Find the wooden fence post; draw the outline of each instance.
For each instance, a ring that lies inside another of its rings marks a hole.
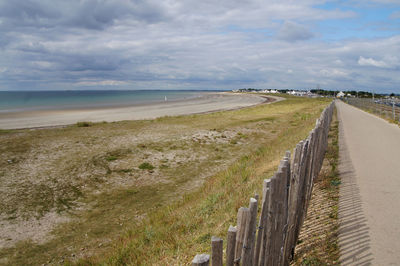
[[[245,207],[241,207],[238,211],[237,220],[237,232],[236,237],[235,258],[235,265],[240,265],[240,261],[242,260],[242,252],[244,239],[245,235],[246,225],[250,215],[250,213],[249,209]]]
[[[310,151],[309,150],[310,137],[306,139],[302,148],[301,155],[300,167],[299,172],[299,180],[298,197],[296,209],[296,213],[294,231],[294,238],[292,243],[296,243],[297,242],[300,230],[303,213],[303,206],[305,199],[306,176],[307,174],[308,162]]]
[[[272,265],[273,253],[272,248],[273,248],[276,231],[276,198],[277,192],[278,180],[275,173],[275,175],[269,180],[271,180],[270,193],[269,200],[270,200],[269,204],[268,219],[268,225],[266,228],[266,245],[264,258],[265,260],[265,265]]]
[[[271,226],[269,217],[270,215],[270,201],[271,203],[270,197],[271,179],[266,180],[265,179],[264,182],[263,197],[264,199],[262,207],[262,211],[260,219],[260,224],[262,228],[263,229],[260,229],[262,233],[261,236],[261,240],[259,255],[259,264],[257,265],[264,266],[266,258],[267,253],[267,243],[269,242],[267,234],[268,234],[267,228]]]
[[[235,246],[236,242],[237,228],[232,226],[230,226],[228,230],[227,240],[226,257],[226,266],[232,266],[234,265],[235,253]]]
[[[289,265],[290,259],[292,255],[293,246],[292,241],[293,243],[293,236],[295,224],[295,219],[297,212],[297,208],[296,210],[297,205],[299,185],[300,163],[302,147],[303,145],[303,141],[296,145],[296,146],[291,167],[290,176],[290,185],[288,193],[288,207],[287,230],[287,234],[284,245],[283,261],[283,265]]]
[[[282,236],[282,232],[281,227],[283,215],[283,200],[284,196],[282,192],[283,192],[283,189],[282,189],[284,181],[282,177],[283,172],[279,171],[276,174],[277,181],[277,186],[275,208],[275,228],[273,238],[271,239],[272,245],[272,265],[278,265],[279,261],[280,245]]]
[[[279,185],[280,183],[279,189],[278,214],[278,218],[277,235],[275,249],[275,264],[280,266],[283,259],[284,248],[284,244],[286,237],[287,230],[288,204],[288,185],[290,174],[290,152],[287,152],[285,158],[281,162],[279,169],[278,176],[280,180]]]
[[[244,243],[243,242],[242,259],[242,265],[247,266],[251,266],[254,254],[254,244],[256,228],[257,210],[257,200],[251,197],[249,206],[250,214],[249,219],[246,227]]]
[[[212,241],[212,266],[222,266],[223,264],[223,241],[222,239],[218,237],[212,236],[211,243]]]
[[[253,262],[254,265],[258,266],[260,261],[260,265],[264,265],[264,259],[263,261],[265,247],[264,243],[265,235],[265,230],[267,223],[268,208],[269,198],[269,189],[271,180],[265,179],[263,182],[263,189],[262,200],[261,211],[259,220],[259,224],[257,237],[255,250]]]
[[[197,254],[192,261],[192,266],[209,266],[209,263],[210,255],[206,254]]]

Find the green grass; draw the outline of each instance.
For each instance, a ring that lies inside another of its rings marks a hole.
[[[147,162],[145,162],[139,165],[139,169],[146,170],[153,170],[155,167],[151,164]]]
[[[155,120],[127,121],[112,123],[97,123],[84,129],[73,126],[60,129],[48,129],[32,131],[20,131],[1,140],[0,150],[4,158],[14,157],[21,162],[13,168],[7,164],[6,177],[12,170],[19,174],[23,162],[35,162],[44,169],[35,176],[39,181],[42,175],[52,176],[51,189],[43,199],[31,200],[30,196],[43,189],[25,189],[26,196],[13,205],[0,205],[2,211],[16,209],[10,217],[23,213],[30,214],[49,211],[61,205],[60,213],[68,212],[73,220],[57,227],[52,233],[54,237],[44,244],[35,244],[29,241],[21,242],[15,247],[0,250],[0,257],[7,258],[8,264],[40,264],[49,262],[57,264],[61,261],[70,261],[83,265],[93,264],[168,265],[190,262],[196,253],[209,252],[210,235],[225,236],[229,225],[235,223],[237,209],[248,204],[249,197],[260,190],[263,179],[270,177],[287,149],[292,149],[298,141],[306,137],[315,124],[315,120],[328,102],[324,99],[313,99],[289,97],[286,101],[237,110],[198,115],[159,118]],[[204,137],[199,141],[192,141],[190,136],[198,132],[214,132],[220,134],[213,138]],[[137,170],[142,162],[148,162],[154,172]],[[36,161],[33,157],[38,150],[38,158],[49,156],[48,162]],[[59,200],[49,201],[52,194],[59,195]],[[125,180],[121,185],[109,185],[119,180]],[[86,207],[79,210],[73,204]],[[190,137],[181,138],[182,132]],[[60,182],[59,187],[53,185]]]
[[[84,122],[77,122],[76,125],[78,127],[89,127],[93,124],[90,122],[86,122],[82,121]]]
[[[3,135],[13,133],[15,132],[15,130],[1,129],[0,130],[0,135]]]
[[[113,161],[118,159],[118,157],[114,155],[108,155],[110,156],[106,157],[106,160],[109,161]]]

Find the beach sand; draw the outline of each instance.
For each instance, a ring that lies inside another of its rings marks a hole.
[[[192,99],[177,101],[165,102],[131,106],[117,107],[111,107],[95,109],[77,109],[55,110],[28,111],[9,113],[0,113],[0,129],[15,129],[45,127],[60,126],[74,124],[80,121],[91,122],[100,122],[104,121],[109,122],[128,120],[153,119],[158,117],[167,116],[185,115],[199,113],[240,108],[259,104],[268,100],[258,95],[246,94],[222,93],[209,93],[203,97]],[[268,96],[273,99],[278,100],[283,98]]]

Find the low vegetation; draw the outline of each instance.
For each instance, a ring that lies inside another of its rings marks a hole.
[[[78,127],[87,127],[91,126],[92,123],[88,122],[83,122],[85,121],[81,122],[77,122],[76,125]]]
[[[141,169],[153,170],[155,167],[149,163],[147,162],[143,162],[145,163],[140,164],[138,168]]]
[[[258,190],[263,179],[271,176],[284,152],[306,136],[329,100],[288,97],[286,101],[237,110],[197,115],[166,117],[153,120],[94,123],[89,126],[75,126],[34,130],[18,130],[0,133],[0,204],[2,231],[0,263],[9,264],[45,264],[76,263],[84,265],[102,263],[110,264],[155,265],[168,265],[189,262],[197,252],[208,251],[210,235],[225,235],[225,229],[231,224],[235,224],[236,209],[247,204],[247,197]],[[21,235],[6,233],[17,229],[25,233]]]

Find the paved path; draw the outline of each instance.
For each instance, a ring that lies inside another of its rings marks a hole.
[[[400,128],[381,119],[341,102],[336,102],[340,127],[339,143],[340,147],[340,158],[339,169],[342,179],[339,204],[339,218],[341,223],[339,233],[339,242],[341,249],[341,265],[400,265]]]

